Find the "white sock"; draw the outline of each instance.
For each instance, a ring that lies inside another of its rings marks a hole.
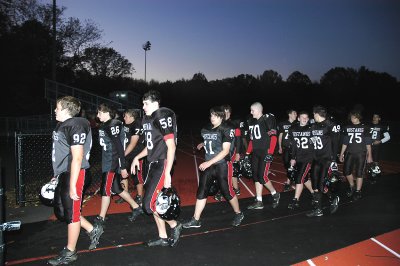
[[[257,201],[262,201],[262,196],[257,196],[256,199],[257,197]]]
[[[271,195],[275,195],[276,193],[276,191],[271,192]]]

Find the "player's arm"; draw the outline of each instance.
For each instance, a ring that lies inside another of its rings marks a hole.
[[[168,188],[171,187],[171,172],[173,164],[175,157],[176,145],[175,141],[174,134],[169,134],[165,136],[164,135],[164,139],[167,147],[167,160],[165,168],[165,174],[164,187]]]
[[[214,157],[208,161],[202,163],[199,167],[200,170],[203,171],[212,165],[223,159],[229,154],[231,143],[229,142],[223,142],[222,146],[222,150]]]
[[[140,159],[147,156],[148,152],[147,147],[145,147],[133,160],[131,165],[131,169],[130,169],[132,174],[136,174],[136,170],[140,170],[140,166],[139,161]]]
[[[132,152],[136,146],[139,140],[139,135],[132,135],[130,141],[129,145],[126,148],[125,153],[124,151],[125,156],[126,156]]]
[[[283,134],[284,133],[280,132],[278,138],[278,147],[279,151],[278,151],[281,155],[282,151],[282,144]]]
[[[80,199],[76,191],[76,185],[79,175],[81,168],[84,152],[83,145],[74,145],[72,146],[71,147],[71,154],[72,156],[70,174],[70,191],[69,191],[71,199],[75,200],[79,200]]]

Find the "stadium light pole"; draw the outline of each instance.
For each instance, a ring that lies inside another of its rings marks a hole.
[[[53,0],[52,13],[53,13],[52,22],[52,37],[53,41],[52,50],[52,78],[55,83],[56,79],[56,0]]]
[[[145,53],[145,83],[146,81],[146,71],[147,57],[146,59],[147,55],[147,51],[149,51],[151,47],[151,45],[150,41],[148,41],[144,44],[143,44],[142,48],[144,49]]]

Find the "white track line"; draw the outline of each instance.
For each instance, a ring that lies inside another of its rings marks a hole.
[[[394,255],[398,258],[400,258],[400,254],[399,254],[385,245],[374,238],[369,238],[373,241],[388,251]]]
[[[254,198],[255,195],[247,185],[243,182],[241,178],[238,178],[241,183]]]
[[[316,263],[315,265],[311,259],[309,259],[308,258],[307,263],[312,266],[316,266]]]

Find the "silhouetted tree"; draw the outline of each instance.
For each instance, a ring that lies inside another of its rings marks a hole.
[[[131,74],[133,70],[132,65],[129,61],[112,48],[101,48],[93,47],[91,48],[86,48],[83,56],[81,59],[82,63],[82,67],[90,73],[95,76],[118,77]]]

